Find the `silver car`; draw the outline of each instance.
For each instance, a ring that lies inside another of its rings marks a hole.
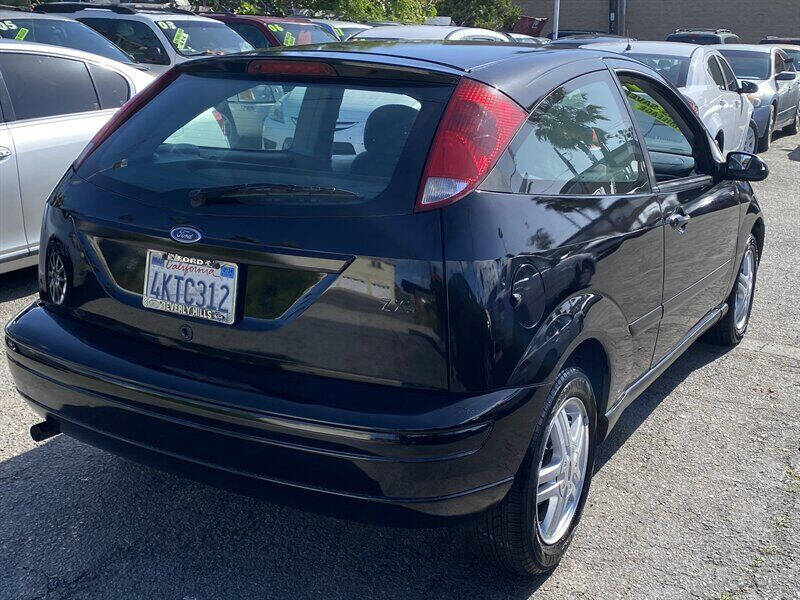
[[[0,40],[0,72],[9,93],[0,94],[3,121],[0,125],[0,273],[35,264],[37,259],[42,216],[45,201],[63,174],[93,136],[125,101],[152,82],[153,76],[135,68],[91,54],[67,48],[9,40]]]
[[[408,26],[398,25],[396,26],[378,26],[361,32],[353,36],[351,40],[414,40],[418,41],[425,40],[474,41],[507,42],[514,41],[507,34],[486,29],[470,27],[428,25],[412,25]]]
[[[728,60],[738,79],[751,81],[758,86],[758,90],[748,95],[754,107],[753,118],[758,130],[758,151],[766,151],[770,146],[772,134],[782,127],[786,133],[797,134],[800,123],[800,82],[792,62],[784,51],[774,46],[762,45],[712,45]]]

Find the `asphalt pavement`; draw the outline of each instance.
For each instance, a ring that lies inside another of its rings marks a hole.
[[[698,342],[625,412],[618,426],[600,449],[596,474],[584,517],[567,557],[551,575],[531,580],[509,577],[483,564],[466,551],[459,533],[450,529],[402,530],[346,522],[224,492],[140,466],[62,436],[40,444],[32,443],[27,430],[37,420],[15,394],[4,356],[0,356],[0,600],[149,598],[183,600],[274,598],[510,599],[603,598],[740,600],[754,598],[784,600],[800,598],[800,234],[800,136],[777,138],[765,157],[771,168],[771,178],[755,186],[767,220],[767,238],[749,331],[743,344],[729,352]],[[0,277],[0,323],[4,323],[34,298],[36,272],[30,269]]]

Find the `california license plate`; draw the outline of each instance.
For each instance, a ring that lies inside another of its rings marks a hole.
[[[235,315],[235,303],[238,268],[236,264],[217,260],[188,257],[168,252],[148,250],[143,301],[144,307],[232,325]]]

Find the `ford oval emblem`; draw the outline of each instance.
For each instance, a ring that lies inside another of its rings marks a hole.
[[[171,237],[177,242],[186,244],[198,242],[202,238],[202,234],[196,229],[192,227],[180,226],[172,229],[170,233]]]

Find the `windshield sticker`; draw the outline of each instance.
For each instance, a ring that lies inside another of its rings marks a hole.
[[[310,30],[306,28],[301,30],[298,36],[299,45],[306,45],[312,43],[312,36]]]
[[[0,21],[0,30],[5,31],[10,30],[14,30],[18,29],[17,25],[12,21],[10,20],[6,20],[4,21]]]
[[[341,28],[335,27],[334,28],[334,32],[337,36],[341,38],[343,35],[343,31]]]
[[[661,105],[649,99],[643,95],[627,88],[627,85],[624,89],[628,97],[633,103],[633,108],[642,112],[648,115],[656,121],[671,128],[676,131],[681,132],[680,128],[673,118],[669,114]]]
[[[283,45],[286,46],[291,46],[295,45],[295,40],[296,42],[294,35],[290,32],[286,32],[284,39]]]
[[[275,24],[269,24],[268,27],[269,30],[275,32],[280,32],[285,30],[282,26]]]
[[[188,42],[189,36],[182,28],[177,28],[177,29],[172,41],[176,48],[183,50]]]
[[[157,21],[159,27],[165,30],[174,29],[172,30],[176,29],[174,22],[170,21]]]
[[[19,41],[23,41],[26,37],[29,32],[29,29],[25,28],[20,28],[15,36],[15,40]]]

